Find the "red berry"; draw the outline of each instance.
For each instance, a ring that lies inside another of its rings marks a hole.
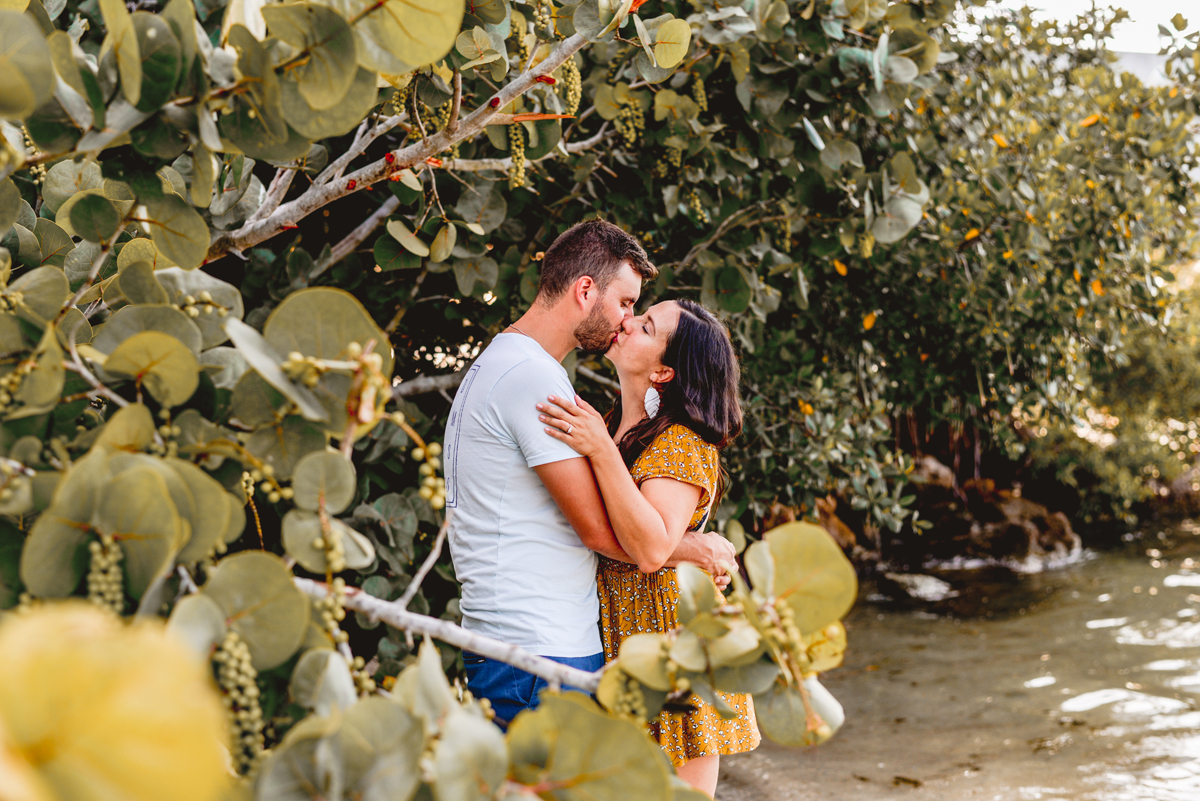
[[[389,165],[395,162],[395,154],[390,152],[385,155],[385,160]]]
[[[351,179],[347,185],[347,191],[353,191],[357,185],[355,180]]]
[[[499,107],[501,103],[500,99],[494,96],[489,102],[489,106],[494,109]]]
[[[557,81],[552,77],[544,75],[536,77],[536,81],[550,85],[554,85]]]

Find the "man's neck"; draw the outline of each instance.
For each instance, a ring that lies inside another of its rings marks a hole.
[[[554,310],[536,303],[506,331],[517,329],[517,334],[524,334],[536,342],[557,361],[561,362],[570,351],[579,346],[573,332],[573,327],[565,327]]]

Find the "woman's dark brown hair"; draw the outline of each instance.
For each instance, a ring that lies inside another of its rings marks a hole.
[[[727,328],[709,311],[694,301],[683,299],[677,301],[680,311],[677,325],[667,340],[662,363],[674,370],[674,377],[659,389],[661,405],[656,416],[643,420],[627,432],[617,444],[624,460],[629,468],[658,435],[674,424],[683,425],[717,448],[723,448],[741,433],[743,421],[739,390],[740,370]],[[615,434],[621,418],[621,401],[619,397],[608,421],[610,434]]]

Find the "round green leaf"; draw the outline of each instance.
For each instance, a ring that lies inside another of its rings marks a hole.
[[[294,492],[294,501],[297,507],[303,510],[317,512],[323,503],[326,513],[333,515],[339,514],[347,508],[353,499],[356,489],[356,477],[353,465],[338,452],[326,450],[308,454],[298,462],[293,472],[292,484]]]
[[[122,0],[99,0],[99,6],[107,35],[101,52],[112,52],[115,57],[120,77],[121,88],[125,98],[131,106],[137,106],[140,100],[142,77],[142,65],[137,33],[130,14]]]
[[[422,264],[421,258],[405,249],[390,235],[383,235],[377,239],[374,248],[374,255],[376,263],[384,272],[400,269],[419,269]]]
[[[305,454],[325,448],[326,436],[321,429],[299,416],[292,414],[279,423],[264,426],[256,430],[245,443],[246,449],[259,460],[271,465],[277,478],[282,480],[290,478],[295,465]]]
[[[307,2],[286,3],[263,6],[262,13],[271,33],[301,51],[301,61],[292,71],[303,99],[316,111],[328,110],[343,100],[358,71],[354,36],[345,19],[331,8]]]
[[[23,296],[17,310],[19,317],[42,327],[56,317],[61,307],[70,295],[70,290],[64,271],[56,267],[46,266],[36,268],[24,274],[10,285],[10,290]]]
[[[562,788],[556,795],[564,801],[584,801],[588,799],[629,799],[631,788],[636,787],[638,799],[671,798],[670,781],[671,770],[658,747],[636,723],[608,716],[592,701],[577,693],[556,694],[543,692],[538,710],[520,714],[510,726],[508,740],[512,776],[518,781],[528,784],[546,782]]]
[[[456,227],[452,224],[447,224],[442,226],[434,238],[430,251],[430,260],[435,263],[443,262],[450,256],[457,240]]]
[[[89,526],[99,492],[112,475],[108,465],[108,454],[102,450],[95,450],[75,461],[59,482],[52,497],[50,507],[38,517],[31,528],[22,551],[19,570],[21,580],[31,594],[44,598],[66,597],[74,591],[87,568],[88,558],[85,546],[91,535]]]
[[[126,307],[119,310],[105,323],[97,328],[92,344],[103,353],[110,354],[124,341],[142,331],[156,331],[170,336],[180,341],[194,354],[199,354],[202,344],[202,335],[193,320],[181,311],[165,305],[140,305]]]
[[[442,734],[434,749],[433,763],[438,801],[473,801],[480,798],[491,798],[504,780],[508,771],[508,760],[504,736],[496,725],[480,716],[453,705],[442,725]]]
[[[187,461],[176,458],[167,458],[164,463],[174,471],[187,487],[193,499],[193,510],[187,514],[191,525],[191,536],[176,559],[183,564],[197,562],[212,555],[218,542],[222,541],[230,527],[232,508],[225,500],[229,495],[220,483],[199,467]]]
[[[240,424],[251,428],[275,422],[289,405],[287,398],[277,391],[256,372],[248,369],[234,385],[230,404],[233,418]]]
[[[654,51],[655,60],[660,68],[667,68],[674,67],[686,56],[690,46],[692,33],[690,25],[686,21],[679,19],[672,19],[662,24],[658,29],[655,36]]]
[[[50,53],[45,37],[31,17],[9,9],[0,9],[0,117],[18,121],[30,115],[35,109],[52,96],[56,78]]]
[[[185,540],[185,530],[165,481],[158,471],[147,466],[136,466],[112,478],[99,492],[93,526],[113,537],[124,553],[122,565],[130,595],[137,600],[153,581],[169,569]]]
[[[621,668],[644,685],[656,690],[667,691],[671,690],[671,682],[667,670],[667,639],[664,634],[656,633],[633,634],[622,641],[619,651],[619,661]]]
[[[737,267],[728,266],[721,269],[716,276],[717,303],[720,309],[732,313],[741,313],[747,309],[753,296],[753,291],[742,272]]]
[[[422,726],[399,703],[376,696],[362,699],[346,712],[338,737],[348,787],[354,789],[353,796],[368,801],[409,801],[416,792],[420,782],[419,762],[426,743]]]
[[[182,198],[174,194],[166,194],[158,201],[149,206],[151,237],[158,251],[180,267],[191,270],[199,266],[205,259],[209,245],[209,230],[203,219],[195,209]]]
[[[340,653],[329,649],[313,648],[304,653],[299,660],[289,682],[289,692],[293,702],[322,716],[349,709],[357,700],[357,691],[349,667]]]
[[[310,572],[324,574],[328,568],[324,549],[314,547],[313,542],[326,536],[318,514],[293,508],[284,517],[282,523],[284,549],[302,567]],[[346,567],[350,569],[363,569],[369,567],[375,559],[375,550],[369,539],[335,518],[328,517],[330,529],[340,538],[344,549]]]
[[[230,628],[236,631],[249,648],[253,665],[260,672],[277,666],[293,655],[304,637],[310,614],[310,606],[306,596],[294,585],[291,572],[279,557],[262,551],[245,551],[225,558],[217,564],[203,590],[221,609]]]
[[[12,395],[17,407],[6,415],[6,420],[14,420],[48,412],[56,406],[62,394],[65,378],[65,369],[63,365],[63,353],[54,328],[49,326],[43,334],[36,350],[34,367],[22,380],[19,387]]]
[[[327,421],[330,415],[308,388],[292,382],[282,370],[283,357],[257,330],[233,317],[226,317],[223,325],[238,351],[256,372],[273,387],[295,403],[304,417],[311,420]]]
[[[263,330],[263,336],[278,352],[289,353],[296,351],[306,356],[329,360],[346,359],[346,349],[350,342],[356,342],[365,348],[370,341],[374,341],[374,351],[382,357],[381,371],[386,377],[392,374],[393,362],[388,339],[355,296],[341,289],[321,287],[302,290],[289,294],[269,316]]]
[[[199,384],[199,366],[195,356],[184,344],[170,335],[155,331],[142,331],[125,340],[109,356],[104,366],[107,373],[130,378],[145,386],[151,395],[163,406],[170,407],[182,404],[192,396]]]
[[[57,215],[62,205],[70,198],[81,191],[102,188],[103,180],[100,167],[96,162],[88,160],[73,161],[68,159],[55,164],[47,170],[42,189],[44,205]]]
[[[314,141],[344,134],[354,129],[372,109],[378,97],[377,74],[369,70],[359,68],[343,98],[329,109],[318,111],[309,105],[302,92],[302,85],[296,80],[288,78],[280,81],[282,109],[288,124],[304,137]]]
[[[775,566],[774,584],[775,596],[785,600],[794,613],[795,624],[803,635],[809,635],[842,618],[849,611],[857,595],[857,580],[855,570],[831,536],[821,527],[807,523],[789,523],[767,532],[764,536]]]
[[[131,264],[141,261],[149,262],[156,271],[165,268],[175,266],[172,262],[160,253],[151,239],[144,237],[139,237],[124,244],[119,251],[117,258],[118,271],[122,271]]]
[[[75,244],[71,238],[60,226],[45,218],[39,218],[33,230],[39,244],[40,252],[40,264],[59,268],[63,268],[67,254],[75,248]]]
[[[155,112],[171,98],[182,67],[183,49],[167,21],[159,16],[145,11],[139,11],[132,14],[131,21],[136,32],[142,73],[139,101],[135,104],[140,111]]]
[[[121,272],[114,287],[130,304],[141,305],[149,304],[160,305],[170,304],[170,299],[162,285],[157,279],[150,263],[142,261],[134,263]]]
[[[99,243],[109,240],[120,226],[121,217],[115,206],[108,199],[96,194],[87,194],[75,203],[70,212],[71,226],[77,235],[88,241]]]
[[[389,220],[386,227],[389,234],[393,237],[405,248],[417,256],[424,257],[431,255],[429,247],[423,242],[399,219]]]
[[[135,452],[145,449],[153,440],[155,432],[155,425],[153,417],[148,408],[142,404],[132,404],[118,410],[105,424],[94,445],[94,450],[106,446],[115,450]]]
[[[347,0],[337,5],[347,19],[356,19],[356,25],[375,45],[395,54],[402,54],[403,60],[412,65],[428,64],[441,59],[453,46],[460,31],[464,8],[463,0],[358,0]]]
[[[202,593],[196,593],[183,598],[175,605],[167,622],[167,630],[183,640],[201,659],[208,660],[211,656],[213,650],[224,638],[226,631],[225,617],[220,607],[208,596]]]
[[[211,297],[213,305],[201,304],[204,309],[219,307],[225,309],[225,318],[216,311],[204,311],[193,320],[202,335],[202,348],[206,350],[227,341],[228,336],[221,322],[227,317],[242,318],[244,314],[244,305],[241,293],[236,287],[201,270],[188,271],[175,267],[162,268],[161,263],[154,275],[169,297],[168,302],[183,306],[188,295],[198,299],[204,291]]]

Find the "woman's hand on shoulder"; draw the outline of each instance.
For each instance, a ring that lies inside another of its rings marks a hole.
[[[536,404],[540,421],[547,426],[545,430],[547,434],[567,444],[578,453],[586,457],[593,457],[614,444],[601,414],[576,394],[573,401],[549,395],[548,402]]]

